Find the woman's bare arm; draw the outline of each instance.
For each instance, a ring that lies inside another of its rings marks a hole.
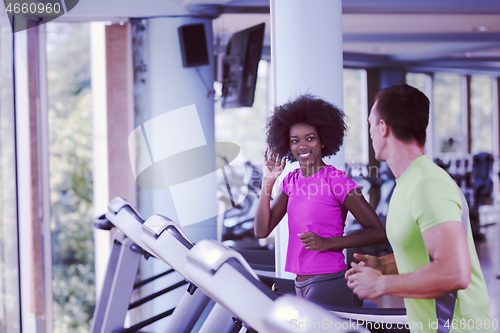
[[[384,243],[387,239],[385,229],[371,206],[365,200],[360,190],[357,188],[349,192],[345,199],[343,204],[353,215],[363,227],[363,230],[357,233],[345,236],[338,237],[324,238],[310,232],[301,234],[300,236],[302,241],[305,245],[307,250],[323,251],[331,249],[339,249],[361,247]]]

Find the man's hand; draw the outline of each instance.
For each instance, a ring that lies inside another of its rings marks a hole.
[[[385,273],[382,270],[382,264],[379,258],[375,257],[376,256],[357,254],[359,253],[354,253],[353,257],[359,261],[358,266],[365,266],[378,270],[383,274]],[[347,280],[349,276],[356,273],[356,269],[352,268],[346,271],[345,277]]]
[[[329,249],[327,239],[319,236],[316,234],[312,232],[303,232],[305,233],[298,234],[298,235],[305,246],[306,250],[323,251],[325,251]]]
[[[383,295],[382,289],[383,287],[382,278],[383,280],[383,275],[381,271],[367,266],[366,262],[362,262],[359,264],[351,263],[352,267],[349,271],[354,271],[354,273],[349,274],[347,284],[360,299],[371,299],[379,297]]]

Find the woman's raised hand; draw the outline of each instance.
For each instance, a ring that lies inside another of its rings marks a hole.
[[[264,155],[263,177],[269,179],[273,180],[273,181],[277,179],[283,171],[286,163],[286,159],[281,158],[272,151],[268,154],[269,148],[266,148]]]

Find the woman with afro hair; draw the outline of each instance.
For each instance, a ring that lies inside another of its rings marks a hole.
[[[344,277],[347,268],[342,250],[345,248],[365,246],[384,243],[386,239],[385,230],[374,211],[364,198],[356,184],[348,178],[344,172],[324,163],[323,158],[337,153],[341,147],[346,129],[343,112],[333,105],[317,97],[306,94],[275,109],[267,124],[267,148],[264,154],[263,183],[254,224],[255,235],[259,238],[266,238],[288,212],[289,236],[285,270],[296,274],[295,287],[297,295],[317,303],[339,306],[353,306],[354,296]],[[271,191],[277,179],[285,168],[286,160],[290,162],[298,161],[299,167],[285,176],[280,186],[280,193],[271,201]],[[362,231],[344,237],[343,231],[348,210],[350,211],[363,227]]]

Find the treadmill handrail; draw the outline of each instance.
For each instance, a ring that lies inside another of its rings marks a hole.
[[[329,332],[340,333],[369,333],[369,330],[362,326],[360,322],[356,322],[354,327],[352,327],[352,322],[340,317],[336,314],[328,311],[322,307],[318,305],[301,298],[289,295],[283,295],[274,302],[269,312],[265,315],[264,320],[268,332],[277,333],[294,332],[298,328],[291,325],[299,323],[312,325],[311,329],[306,330],[309,332],[322,332],[327,328]],[[320,322],[321,328],[315,325]]]
[[[193,246],[193,244],[179,226],[169,218],[158,214],[155,214],[146,220],[142,226],[142,230],[144,234],[156,240],[165,230],[169,230],[175,237],[189,249]]]
[[[368,315],[381,316],[406,316],[406,308],[380,308],[358,307],[355,306],[349,307],[326,306],[325,304],[324,308],[330,311],[338,313],[348,313],[346,314],[352,313]]]
[[[126,206],[128,206],[137,216],[141,218],[142,222],[144,219],[132,204],[127,200],[121,197],[115,197],[108,205],[108,211],[114,213],[114,215],[118,214],[119,211]]]
[[[241,254],[213,240],[205,239],[200,241],[192,248],[187,257],[188,261],[210,272],[215,272],[226,262],[231,259],[236,259],[256,280],[261,281],[257,275],[246,261]]]
[[[406,309],[404,307],[400,308],[377,308],[353,306],[343,306],[341,307],[321,304],[321,307],[343,318],[348,319],[369,321],[376,322],[399,323],[407,323]],[[295,289],[293,280],[273,277],[265,276],[260,278],[264,283],[275,290],[280,294],[284,295],[289,294],[295,295]]]
[[[362,313],[363,312],[359,312],[351,311],[353,312],[337,311],[330,311],[339,317],[346,319],[361,320],[367,322],[380,322],[396,324],[404,324],[408,322],[407,315],[405,314],[378,314],[366,312]]]

